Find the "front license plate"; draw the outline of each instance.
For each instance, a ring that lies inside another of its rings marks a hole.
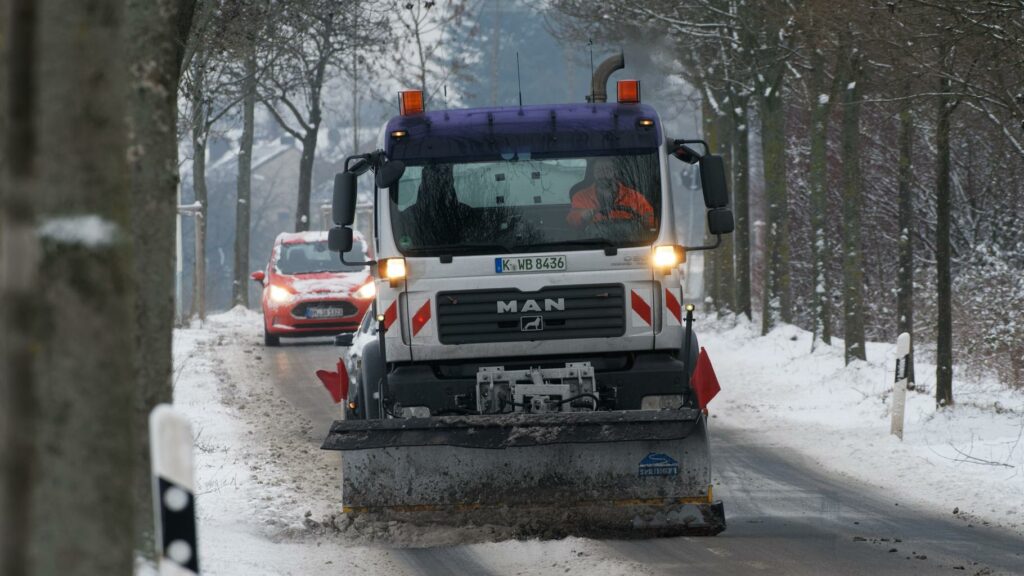
[[[307,318],[311,319],[318,318],[331,318],[344,316],[344,309],[337,307],[309,307],[306,312]]]
[[[516,257],[500,258],[495,258],[495,269],[496,273],[521,273],[540,272],[563,271],[567,270],[566,259],[565,255],[557,255],[553,256]]]

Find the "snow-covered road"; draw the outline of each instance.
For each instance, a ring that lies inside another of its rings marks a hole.
[[[762,434],[764,415],[742,408],[750,399],[724,393],[716,409],[723,415],[711,421],[716,494],[725,501],[729,528],[718,537],[625,541],[599,541],[573,538],[550,542],[507,540],[500,529],[487,527],[435,530],[349,523],[337,513],[337,454],[317,450],[336,409],[313,375],[313,370],[332,366],[339,351],[323,341],[268,350],[260,344],[258,315],[233,313],[212,319],[204,330],[181,330],[176,334],[177,404],[196,422],[201,554],[208,574],[577,574],[586,576],[661,574],[1024,574],[1024,540],[1011,527],[994,529],[933,506],[919,498],[905,498],[907,489],[889,489],[826,466],[815,449],[779,440],[787,418],[781,418]],[[724,365],[737,362],[728,347],[748,348],[742,337],[705,339],[727,391],[731,378],[750,377],[748,372],[733,373]],[[756,370],[757,355],[748,350],[747,372]],[[856,459],[843,458],[842,465],[855,466]],[[1013,507],[1019,496],[1006,497]]]

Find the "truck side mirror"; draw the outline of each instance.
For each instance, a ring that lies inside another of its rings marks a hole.
[[[376,172],[376,186],[379,188],[389,188],[399,181],[405,170],[405,163],[399,160],[389,160],[382,165]]]
[[[336,226],[329,230],[328,235],[328,246],[331,251],[337,252],[343,255],[351,250],[353,246],[353,230],[346,226]]]
[[[354,221],[357,196],[356,174],[349,171],[345,171],[335,175],[333,196],[332,217],[335,224],[342,226],[350,226]]]
[[[259,270],[251,273],[250,277],[253,281],[261,283],[265,280],[265,275],[264,271],[259,271]]]
[[[732,211],[727,208],[712,208],[707,212],[708,226],[708,230],[711,235],[728,234],[734,232],[734,219]]]
[[[710,209],[725,208],[729,203],[726,174],[723,156],[707,154],[700,159],[700,174],[706,208]]]

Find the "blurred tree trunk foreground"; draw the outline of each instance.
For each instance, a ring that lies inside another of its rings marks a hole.
[[[146,539],[136,514],[149,518],[148,469],[140,433],[149,404],[170,398],[171,285],[176,173],[175,99],[181,39],[187,34],[194,0],[96,0],[0,0],[3,47],[0,88],[3,152],[0,164],[0,509],[0,573],[13,576],[28,574],[129,574],[135,553]]]
[[[12,79],[3,83],[12,114],[6,140],[2,293],[4,311],[2,380],[20,395],[21,414],[8,414],[7,426],[21,438],[15,462],[5,461],[5,509],[0,511],[4,542],[13,537],[21,542],[4,549],[3,574],[128,574],[132,569],[133,533],[133,355],[134,293],[126,101],[128,76],[123,47],[124,3],[114,0],[104,2],[8,0],[14,7],[4,35],[16,37],[7,53]]]

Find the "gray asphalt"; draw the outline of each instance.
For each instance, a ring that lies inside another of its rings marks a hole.
[[[1010,532],[972,524],[954,517],[951,512],[940,515],[888,497],[884,489],[827,473],[814,463],[758,441],[756,432],[720,427],[712,419],[711,432],[716,495],[725,502],[728,530],[714,538],[680,538],[603,542],[611,556],[642,563],[650,570],[665,575],[698,574],[702,576],[743,574],[834,575],[1024,574],[1024,539]],[[316,369],[333,367],[341,350],[321,341],[286,342],[283,347],[264,351],[263,360],[284,397],[316,423],[311,438],[319,443],[338,412],[313,374]],[[490,574],[487,561],[470,547],[395,550],[395,554],[416,574]]]

